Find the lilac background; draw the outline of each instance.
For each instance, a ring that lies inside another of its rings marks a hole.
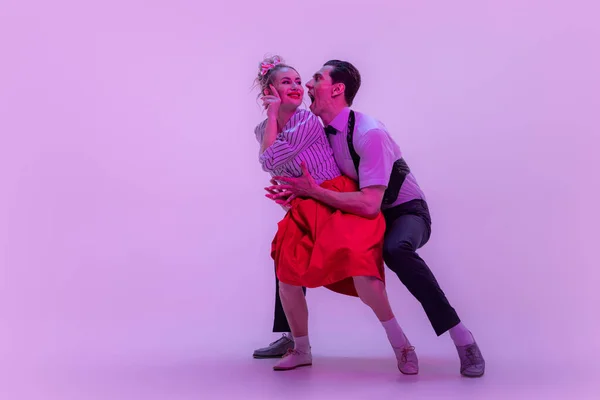
[[[597,314],[599,276],[597,264],[598,195],[597,156],[600,72],[598,4],[591,1],[506,1],[401,2],[393,1],[220,2],[107,0],[103,2],[2,0],[0,7],[0,357],[2,398],[54,398],[66,398],[73,383],[89,396],[117,398],[123,386],[132,392],[122,398],[177,398],[177,368],[156,376],[171,376],[173,385],[151,386],[161,379],[138,375],[143,396],[129,387],[123,365],[180,365],[185,376],[202,376],[182,360],[205,358],[246,362],[252,350],[271,341],[273,274],[268,248],[282,211],[262,196],[269,177],[260,170],[253,128],[263,117],[251,85],[257,64],[265,52],[280,54],[299,70],[305,81],[329,58],[350,59],[361,71],[364,83],[354,106],[382,120],[398,140],[430,203],[434,223],[432,241],[421,251],[456,309],[479,340],[492,369],[516,364],[555,372],[579,367],[589,374],[600,348]],[[370,312],[360,302],[319,289],[309,292],[314,354],[359,357],[363,354],[390,356],[384,333]],[[391,303],[405,329],[422,354],[454,360],[455,352],[448,337],[436,339],[419,305],[392,274],[388,274]],[[185,392],[188,396],[234,388],[236,380],[222,387],[211,381]],[[259,380],[272,374],[267,363],[251,365]],[[542,375],[538,383],[557,379]],[[575,385],[584,392],[588,383]]]

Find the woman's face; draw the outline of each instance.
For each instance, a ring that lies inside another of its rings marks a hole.
[[[298,73],[293,68],[284,67],[277,71],[273,81],[273,85],[277,91],[281,100],[281,106],[287,108],[297,108],[302,104],[304,92],[301,79]]]

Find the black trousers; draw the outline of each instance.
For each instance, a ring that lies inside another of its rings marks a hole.
[[[460,322],[458,315],[447,299],[430,269],[416,251],[428,242],[431,234],[431,220],[427,204],[424,200],[413,200],[384,211],[387,226],[384,241],[383,257],[386,265],[396,274],[409,291],[421,304],[436,334],[441,335]],[[289,332],[290,330],[279,296],[279,283],[276,277],[276,291],[275,314],[273,332]],[[305,294],[307,289],[303,288]]]

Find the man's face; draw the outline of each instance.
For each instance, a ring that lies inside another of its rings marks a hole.
[[[305,84],[308,90],[308,95],[311,100],[310,110],[317,116],[321,116],[324,111],[330,110],[333,104],[334,87],[329,72],[335,67],[331,66],[323,66],[320,70],[315,73],[310,81]]]

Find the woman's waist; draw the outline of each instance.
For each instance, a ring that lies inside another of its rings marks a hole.
[[[310,176],[314,179],[317,184],[322,185],[327,183],[325,182],[333,181],[340,178],[342,175],[341,171],[337,168],[308,169]],[[298,175],[299,176],[302,174]]]
[[[317,181],[318,185],[324,188],[341,192],[349,192],[358,191],[359,189],[357,182],[350,178],[340,173],[339,175],[329,179],[321,181],[322,182]]]

